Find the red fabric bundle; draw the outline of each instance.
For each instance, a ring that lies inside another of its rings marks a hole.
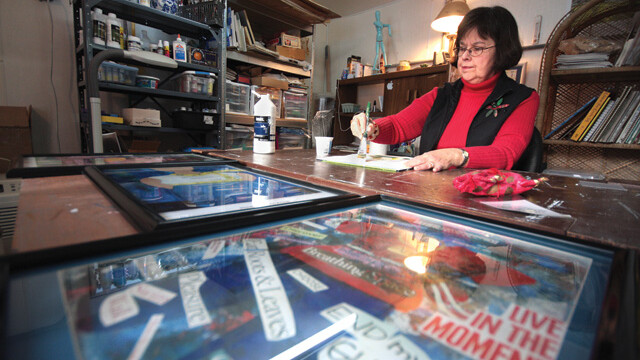
[[[480,196],[494,196],[498,197],[506,195],[520,194],[531,189],[540,183],[547,180],[545,177],[534,180],[529,180],[516,173],[506,171],[502,171],[492,168],[493,169],[478,170],[456,177],[453,181],[453,185],[461,192],[465,192]]]

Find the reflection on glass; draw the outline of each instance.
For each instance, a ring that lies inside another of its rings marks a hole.
[[[258,174],[254,172],[227,165],[210,165],[206,166],[186,166],[125,169],[106,169],[102,172],[166,220],[195,217],[220,213],[234,212],[248,209],[306,201],[336,195],[331,193]]]
[[[174,154],[136,154],[100,155],[73,155],[51,156],[28,156],[23,159],[23,168],[78,166],[104,165],[127,164],[162,163],[201,162],[207,162],[218,161],[219,159],[194,154],[184,153],[185,154],[178,153]]]
[[[60,272],[74,340],[81,354],[89,358],[125,358],[137,350],[147,358],[164,359],[187,358],[260,359],[296,353],[319,359],[331,359],[338,355],[368,359],[487,358],[502,354],[522,358],[583,358],[589,355],[597,324],[603,292],[583,289],[604,289],[610,264],[610,253],[580,248],[557,248],[552,242],[544,245],[389,206],[372,205],[217,238],[199,237],[181,245],[66,269]],[[249,195],[268,195],[279,184],[268,179],[252,178]],[[349,316],[357,318],[344,325]],[[146,346],[138,345],[144,337]]]

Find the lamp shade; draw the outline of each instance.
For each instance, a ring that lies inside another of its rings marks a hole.
[[[445,6],[440,12],[431,24],[431,28],[439,32],[450,33],[456,33],[458,26],[467,12],[470,10],[465,0],[446,0]]]

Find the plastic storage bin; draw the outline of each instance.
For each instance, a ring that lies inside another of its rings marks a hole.
[[[226,104],[225,108],[227,113],[247,114],[251,114],[250,97],[250,86],[245,84],[235,83],[228,80],[226,82]]]
[[[279,127],[277,129],[277,136],[276,149],[304,149],[306,137],[302,129]]]
[[[245,150],[253,148],[253,139],[254,135],[253,128],[248,126],[243,126],[235,125],[234,127],[225,127],[226,141],[226,149],[241,149]]]
[[[182,92],[202,94],[209,95],[213,95],[214,86],[217,76],[213,73],[198,71],[185,71],[176,77],[178,91]]]
[[[253,114],[253,109],[255,104],[259,101],[259,97],[254,94],[255,92],[261,95],[269,94],[270,99],[276,107],[276,117],[280,118],[282,115],[281,109],[282,101],[282,90],[274,88],[262,86],[252,85],[251,88],[251,101],[250,114]]]
[[[103,62],[100,66],[98,72],[98,79],[99,81],[115,83],[129,85],[133,86],[136,82],[136,77],[138,72],[138,68],[119,64],[112,62]]]
[[[136,86],[139,87],[154,89],[157,89],[158,85],[160,79],[156,77],[140,75],[136,75]]]
[[[283,91],[283,117],[288,118],[307,119],[307,95],[293,92],[289,91]]]

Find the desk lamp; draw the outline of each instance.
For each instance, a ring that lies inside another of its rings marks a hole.
[[[166,56],[146,51],[130,51],[118,49],[111,49],[99,52],[92,60],[90,66],[88,80],[88,95],[90,103],[90,114],[92,134],[93,153],[103,153],[102,134],[101,105],[99,91],[99,86],[97,76],[100,64],[104,61],[109,60],[132,60],[153,66],[171,68],[177,68],[177,62]]]
[[[451,57],[453,49],[455,43],[457,30],[458,26],[467,12],[470,10],[465,0],[445,0],[445,5],[431,24],[431,28],[439,32],[445,33],[448,40],[449,41],[448,52]]]

